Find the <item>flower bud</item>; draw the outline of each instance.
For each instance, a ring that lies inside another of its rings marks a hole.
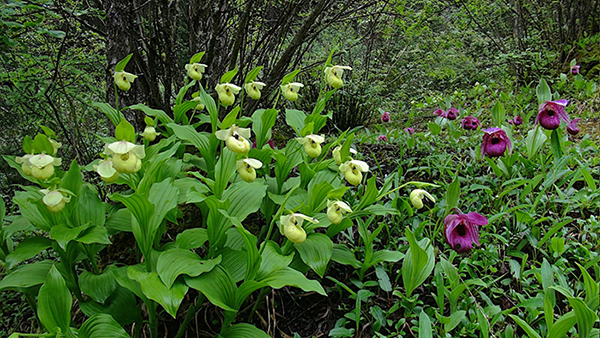
[[[157,133],[155,128],[151,126],[146,126],[143,133],[142,134],[143,138],[149,142],[151,142],[155,140],[158,135],[160,135],[160,133]]]
[[[423,206],[423,198],[426,197],[433,202],[435,202],[435,198],[426,191],[421,189],[414,189],[410,194],[410,200],[412,205],[417,209],[421,209]]]

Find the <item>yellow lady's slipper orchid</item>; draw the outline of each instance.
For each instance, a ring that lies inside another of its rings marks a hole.
[[[159,134],[160,136],[160,133],[156,132],[156,130],[154,127],[150,126],[146,126],[143,133],[141,134],[143,137],[145,139],[150,142],[154,141]]]
[[[115,84],[122,90],[127,91],[129,90],[131,85],[137,77],[136,75],[122,71],[118,72],[115,72],[114,77]]]
[[[262,166],[262,162],[258,160],[250,158],[245,159],[236,161],[236,167],[239,174],[242,179],[246,182],[253,183],[256,178],[256,169],[260,169]]]
[[[119,173],[113,166],[113,162],[110,160],[101,160],[98,165],[94,165],[94,169],[100,176],[103,181],[107,183],[112,183],[116,181],[119,175]]]
[[[338,146],[333,150],[332,155],[332,156],[336,164],[339,165],[342,163],[341,154],[341,150],[342,146]],[[352,154],[357,154],[357,152],[355,149],[351,148],[350,147],[349,152]]]
[[[435,198],[426,191],[421,189],[414,189],[410,194],[410,200],[413,206],[417,209],[421,209],[423,206],[423,198],[426,197],[430,200],[435,203]]]
[[[328,200],[327,205],[328,209],[327,210],[327,216],[331,223],[338,224],[342,221],[343,217],[342,213],[348,212],[352,212],[351,208],[343,201],[337,201],[331,202],[333,201]]]
[[[196,96],[191,100],[197,102],[197,104],[195,108],[197,110],[202,110],[206,107],[205,106],[200,96]]]
[[[288,84],[282,85],[280,86],[282,90],[284,97],[293,102],[297,100],[298,98],[298,92],[300,88],[304,87],[304,85],[300,83],[293,82]]]
[[[187,75],[191,78],[197,81],[200,81],[207,65],[199,63],[194,63],[192,64],[187,64],[186,63],[185,68],[187,71]]]
[[[215,135],[217,139],[226,141],[226,145],[228,149],[236,153],[243,154],[247,153],[250,149],[250,145],[247,139],[251,137],[251,132],[249,128],[241,128],[233,124],[230,128],[223,130],[217,131]]]
[[[61,211],[70,200],[70,196],[65,196],[60,190],[55,190],[41,189],[40,191],[45,195],[42,200],[48,210],[53,213],[57,213]]]
[[[266,85],[265,83],[252,81],[252,82],[244,84],[244,88],[246,92],[252,99],[256,100],[260,99],[261,95],[261,94],[260,90]]]
[[[352,68],[348,66],[334,66],[332,67],[327,67],[325,68],[326,80],[329,85],[337,89],[342,87],[343,85],[343,81],[341,78],[342,75],[344,70],[352,70]]]
[[[294,213],[290,215],[281,216],[280,221],[282,228],[282,234],[288,238],[292,242],[298,244],[303,243],[306,239],[306,233],[302,226],[303,220],[306,220],[314,224],[320,222],[316,219],[300,213]]]
[[[302,138],[297,138],[298,142],[304,146],[305,151],[309,156],[314,158],[319,156],[321,153],[321,145],[319,145],[325,141],[324,136],[312,134]]]
[[[227,106],[232,105],[235,101],[235,95],[237,95],[241,89],[241,88],[233,84],[229,83],[218,84],[215,88],[218,94],[219,99],[222,105]]]
[[[138,145],[125,141],[119,141],[107,145],[104,153],[107,155],[111,155],[113,169],[114,168],[120,173],[134,173],[140,170],[142,165],[141,161],[145,156],[145,151],[144,146]]]
[[[340,165],[340,170],[343,174],[346,180],[351,184],[357,186],[361,181],[363,176],[361,172],[368,172],[369,168],[368,164],[362,161],[356,160],[347,161]]]
[[[25,156],[20,157],[16,157],[15,160],[16,163],[21,164],[21,168],[24,174],[27,175],[31,175],[32,167],[34,166],[30,163],[29,159],[34,155],[28,154],[23,155]]]
[[[40,154],[38,155],[34,155],[29,158],[29,162],[32,166],[31,167],[31,175],[36,178],[42,180],[49,178],[54,174],[54,166],[58,166],[61,165],[61,158],[55,158],[49,155],[45,154]]]

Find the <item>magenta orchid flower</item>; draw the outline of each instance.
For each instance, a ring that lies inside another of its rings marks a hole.
[[[438,109],[434,111],[433,114],[437,116],[444,117],[445,117],[444,114],[445,113],[442,109]]]
[[[569,123],[567,127],[567,132],[572,135],[577,135],[579,132],[580,131],[577,125],[577,123],[582,119],[580,118],[576,118]]]
[[[539,123],[543,128],[550,130],[554,130],[560,126],[561,120],[568,124],[571,122],[569,116],[565,110],[565,106],[569,103],[565,98],[560,100],[552,101],[547,101],[539,106],[539,112],[536,117],[535,124]]]
[[[454,250],[460,253],[467,252],[471,250],[474,242],[476,246],[479,246],[479,226],[483,226],[488,224],[487,218],[475,212],[471,212],[467,214],[450,214],[444,219],[445,229],[445,236],[447,241]]]
[[[378,137],[378,141],[381,142],[388,142],[388,139],[386,135],[381,135]]]
[[[516,126],[523,124],[524,121],[520,115],[519,115],[508,121],[509,124]]]
[[[381,121],[385,123],[390,122],[390,113],[388,112],[384,112],[381,117]]]
[[[512,144],[505,131],[499,128],[493,127],[494,128],[485,129],[482,143],[481,148],[482,159],[487,155],[489,157],[498,157],[503,155],[508,147],[509,155],[512,149]]]
[[[458,109],[454,108],[450,108],[449,110],[445,112],[445,117],[450,120],[455,120],[458,116]]]
[[[570,70],[572,75],[576,75],[580,73],[580,67],[582,66],[578,65],[574,65]]]
[[[407,127],[403,130],[411,136],[414,135],[415,131],[414,129],[410,127]]]
[[[480,125],[480,121],[476,118],[472,116],[466,116],[461,122],[462,128],[466,130],[477,130]]]

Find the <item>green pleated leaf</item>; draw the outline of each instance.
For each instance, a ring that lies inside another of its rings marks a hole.
[[[270,338],[270,336],[263,331],[249,324],[243,323],[238,323],[240,324],[235,324],[223,330],[218,336],[222,338]]]
[[[220,83],[228,83],[237,75],[238,69],[236,66],[234,69],[227,72],[221,77],[221,79]]]
[[[72,301],[72,297],[70,292],[66,285],[62,275],[53,265],[48,274],[44,283],[40,289],[38,297],[37,310],[39,320],[49,333],[56,333],[60,331],[65,332],[69,332]]]
[[[542,338],[529,324],[522,319],[514,315],[510,314],[508,315],[525,331],[530,338]]]
[[[178,248],[189,250],[198,248],[204,245],[204,244],[208,239],[207,231],[203,228],[196,228],[192,229],[188,229],[177,235],[175,243]]]
[[[353,266],[356,269],[360,269],[361,266],[361,262],[357,260],[353,252],[344,244],[333,244],[333,250],[331,260],[341,264]]]
[[[128,325],[141,317],[140,309],[137,305],[137,299],[134,293],[123,287],[117,286],[114,292],[102,303],[91,300],[86,302],[80,303],[80,308],[86,315],[90,317],[97,314],[106,314],[110,315],[122,325]]]
[[[44,283],[49,271],[53,266],[55,262],[47,260],[25,265],[19,267],[5,276],[0,282],[0,291],[9,289],[12,290],[19,290],[24,289]]]
[[[304,122],[306,117],[305,113],[299,110],[290,109],[286,109],[286,116],[285,116],[287,124],[294,129],[298,136],[305,136],[301,134],[301,132],[305,125]]]
[[[117,288],[117,283],[113,273],[109,270],[105,270],[102,274],[98,275],[92,273],[84,270],[79,277],[79,285],[82,292],[91,297],[95,302],[104,303],[108,298]]]
[[[102,226],[93,226],[83,231],[77,239],[78,242],[86,244],[91,244],[95,243],[100,244],[112,244],[108,236],[107,229]]]
[[[122,328],[120,324],[113,319],[110,315],[104,314],[97,314],[88,319],[80,328],[78,336],[80,338],[130,338],[126,331]]]
[[[448,322],[444,324],[444,330],[448,332],[452,331],[462,320],[464,318],[465,318],[466,311],[462,310],[454,312],[450,316]]]
[[[551,101],[552,99],[552,94],[549,86],[545,79],[540,79],[540,81],[537,87],[536,88],[536,92],[538,100],[538,104],[541,104],[547,101]]]
[[[298,251],[303,262],[312,268],[319,276],[323,277],[325,273],[328,264],[333,254],[333,243],[330,238],[323,234],[319,233],[311,233],[307,237],[305,242],[298,244],[294,244],[297,251]]]
[[[133,143],[135,142],[135,128],[124,118],[123,117],[117,126],[116,125],[115,134],[115,138],[119,141],[125,141]]]
[[[100,199],[95,189],[90,184],[85,184],[81,189],[78,196],[75,208],[73,212],[73,220],[76,226],[82,226],[88,224],[103,227],[106,219],[104,205]]]
[[[118,111],[107,103],[97,102],[92,102],[92,106],[96,107],[102,111],[110,120],[113,124],[116,127],[124,116],[120,111]]]
[[[410,296],[413,291],[426,280],[433,270],[434,266],[434,258],[433,247],[429,244],[429,240],[425,239],[418,243],[417,242],[412,232],[407,228],[405,233],[409,243],[410,247],[405,256],[403,261],[402,272],[402,278],[407,296]],[[427,248],[426,252],[423,247]]]
[[[235,217],[242,222],[248,215],[255,212],[259,209],[267,190],[267,186],[261,182],[256,181],[252,183],[238,182],[230,185],[223,194],[223,199],[229,200],[229,207],[227,208],[227,212],[230,216]]]
[[[188,250],[182,249],[171,249],[161,253],[157,262],[157,272],[164,284],[169,288],[173,285],[178,276],[183,275],[187,275],[191,277],[195,277],[211,270],[222,261],[220,256],[211,260],[203,260],[196,254]]]
[[[82,175],[81,170],[76,161],[74,159],[67,173],[63,177],[60,184],[60,188],[67,190],[74,194],[78,196],[83,185],[83,179]]]
[[[24,240],[11,253],[6,256],[5,261],[8,269],[10,270],[19,263],[34,257],[51,246],[52,242],[51,240],[46,238],[40,237],[31,237]]]
[[[129,109],[141,110],[142,111],[146,114],[150,116],[158,118],[158,120],[165,124],[173,123],[173,119],[164,112],[163,110],[153,109],[143,104],[138,104],[130,106],[129,105]]]
[[[562,338],[567,337],[567,332],[574,326],[577,321],[576,315],[574,311],[571,311],[566,314],[562,316],[557,320],[553,323],[552,327],[549,331],[547,338]]]
[[[185,277],[185,281],[187,285],[203,293],[211,303],[227,311],[237,311],[236,304],[236,292],[237,288],[230,275],[222,265],[218,265],[212,270],[197,277]]]
[[[166,126],[172,129],[176,137],[182,140],[188,141],[198,149],[209,149],[209,139],[204,133],[200,133],[196,131],[194,127],[189,125],[183,126],[171,123]]]
[[[115,72],[125,71],[124,70],[125,68],[132,56],[134,54],[132,53],[123,58],[123,59],[119,61],[115,67]]]
[[[598,319],[597,313],[593,311],[587,306],[583,300],[579,298],[569,297],[568,299],[570,304],[573,308],[577,319],[577,329],[579,338],[587,338],[591,337],[591,332],[593,327],[595,323]]]
[[[215,182],[213,190],[214,195],[219,199],[222,197],[223,192],[236,171],[236,162],[237,154],[231,151],[227,148],[224,148],[220,158],[217,162],[215,170]]]
[[[264,278],[274,271],[287,267],[291,262],[293,258],[293,254],[286,256],[282,255],[281,250],[275,242],[271,241],[267,241],[262,244],[265,246],[261,254],[262,259],[260,265],[258,272],[255,279],[259,280]]]
[[[431,323],[431,321],[428,315],[423,311],[422,310],[419,316],[419,338],[431,338],[433,337],[433,333]]]
[[[64,225],[56,225],[51,228],[50,232],[50,236],[57,241],[61,248],[66,249],[67,244],[72,240],[76,239],[86,228],[85,226],[74,228],[70,228]]]
[[[128,277],[136,281],[140,284],[143,294],[150,299],[157,302],[174,318],[176,318],[177,311],[189,287],[183,283],[175,282],[170,289],[161,281],[157,273],[153,272],[150,273],[142,271],[136,267],[130,266],[127,271]]]

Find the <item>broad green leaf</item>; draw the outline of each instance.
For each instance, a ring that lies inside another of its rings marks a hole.
[[[178,248],[189,250],[198,248],[204,245],[204,244],[208,239],[207,231],[203,228],[196,228],[192,229],[188,229],[177,235],[175,243]]]
[[[80,328],[78,336],[80,338],[130,338],[126,331],[122,328],[120,324],[113,319],[114,318],[107,314],[97,314],[88,319]]]
[[[133,143],[135,142],[135,130],[133,126],[124,118],[122,118],[120,122],[116,127],[115,132],[115,138],[120,141],[127,141]]]
[[[230,83],[231,80],[237,75],[238,69],[236,66],[234,69],[227,72],[221,77],[220,83]]]
[[[460,184],[459,180],[458,173],[457,173],[452,183],[447,187],[446,196],[446,215],[450,213],[452,209],[457,207],[460,196]]]
[[[104,205],[100,199],[95,189],[90,184],[85,184],[80,190],[73,213],[73,221],[76,226],[83,226],[89,224],[96,226],[104,227],[106,218]]]
[[[237,182],[230,185],[223,193],[223,199],[229,200],[229,207],[227,208],[227,212],[230,216],[235,217],[242,222],[248,215],[255,212],[259,209],[267,190],[267,186],[261,182],[256,181],[252,183]]]
[[[448,332],[452,331],[462,320],[464,318],[465,318],[466,311],[462,310],[458,311],[456,311],[450,315],[448,322],[444,324],[444,330]]]
[[[593,311],[587,306],[583,300],[579,298],[569,297],[568,299],[570,304],[573,308],[577,319],[577,329],[579,338],[587,338],[591,337],[592,329],[595,323],[598,319],[597,313]]]
[[[392,251],[383,249],[378,251],[374,252],[369,263],[369,266],[371,266],[381,262],[396,262],[400,260],[403,256],[401,252],[396,251]]]
[[[245,83],[249,83],[250,82],[255,81],[259,74],[263,66],[257,66],[248,73],[245,79]]]
[[[130,109],[139,110],[150,116],[158,118],[158,120],[165,124],[173,123],[173,119],[164,112],[163,110],[153,109],[143,104],[137,104],[127,107]],[[196,104],[195,101],[194,104]],[[119,139],[119,137],[116,138]]]
[[[378,280],[380,287],[383,291],[389,292],[393,291],[390,279],[386,271],[382,267],[378,266],[375,270]]]
[[[69,191],[75,195],[78,196],[83,185],[83,178],[80,167],[74,159],[71,164],[70,169],[65,174],[62,179],[60,184],[60,188],[64,189]]]
[[[124,287],[117,286],[115,290],[103,303],[99,303],[92,300],[86,302],[80,303],[80,308],[86,315],[90,317],[97,314],[106,314],[110,315],[118,321],[122,325],[129,325],[137,319],[141,319],[140,310],[137,305],[137,300],[135,294]],[[132,281],[132,283],[136,283],[139,286],[138,282]]]
[[[48,249],[52,244],[52,240],[42,237],[30,237],[25,239],[16,247],[14,251],[10,253],[6,256],[5,260],[8,270],[10,270],[16,266],[17,264],[34,257],[44,250]]]
[[[194,127],[189,125],[183,126],[172,123],[166,126],[170,128],[174,131],[175,136],[182,140],[188,141],[198,149],[209,149],[209,139],[204,133],[200,133],[195,130]]]
[[[333,248],[331,260],[344,265],[349,265],[357,269],[361,268],[361,263],[357,260],[353,252],[344,244],[333,244]]]
[[[177,123],[190,124],[191,120],[190,122],[187,115],[187,112],[195,108],[198,104],[198,102],[194,101],[186,101],[181,103],[177,104],[173,107],[174,121],[175,122]]]
[[[211,303],[227,311],[237,311],[235,307],[235,300],[237,287],[226,270],[222,265],[218,265],[211,271],[196,277],[185,277],[186,284],[191,287],[203,293]]]
[[[600,305],[600,293],[598,284],[590,275],[584,267],[576,263],[580,269],[582,274],[585,288],[585,302],[588,307],[593,310],[597,310]]]
[[[206,52],[204,51],[200,52],[199,52],[193,55],[190,60],[190,64],[197,63],[199,63]]]
[[[215,182],[213,192],[216,198],[221,199],[223,192],[236,171],[236,162],[237,154],[231,151],[227,148],[224,148],[218,161],[216,165],[215,172]]]
[[[143,294],[150,299],[157,302],[174,318],[176,318],[177,311],[188,289],[188,286],[182,283],[178,282],[175,283],[169,288],[163,284],[156,272],[145,272],[134,266],[130,266],[127,270],[127,276],[140,284]]]
[[[254,134],[256,137],[256,148],[261,149],[268,142],[271,137],[271,129],[275,125],[278,113],[277,109],[258,109],[252,116],[253,124],[252,122],[252,127]]]
[[[484,310],[477,306],[476,311],[479,324],[481,337],[485,338],[489,338],[489,323],[483,311]]]
[[[37,153],[42,153],[53,154],[54,150],[54,148],[50,142],[47,136],[43,134],[37,134],[33,140],[33,150]]]
[[[431,324],[431,321],[428,315],[423,311],[422,310],[419,316],[419,338],[432,338],[433,336],[433,332]]]
[[[310,292],[314,291],[326,297],[326,293],[318,281],[308,279],[300,272],[294,269],[287,267],[287,268],[276,270],[260,281],[266,283],[273,288],[279,289],[285,286],[292,286],[300,288],[306,292]]]
[[[238,323],[240,324],[235,324],[229,327],[224,329],[218,336],[220,338],[270,338],[270,336],[263,331],[250,324],[244,323]]]
[[[543,338],[528,324],[522,319],[514,315],[510,314],[509,315],[526,333],[530,338]]]
[[[211,260],[203,260],[196,254],[188,250],[175,248],[162,252],[160,255],[157,262],[157,272],[164,284],[169,288],[173,285],[178,276],[183,274],[191,277],[195,277],[211,270],[222,261],[220,256]]]
[[[287,84],[294,81],[295,76],[302,70],[298,69],[290,73],[285,75],[282,80],[282,84]]]
[[[122,113],[111,106],[109,104],[100,102],[94,102],[93,101],[92,106],[96,107],[102,111],[110,120],[113,124],[116,127],[124,117]]]
[[[541,104],[552,100],[552,94],[550,88],[545,79],[542,78],[536,88],[536,92],[538,100],[538,104]]]
[[[120,61],[119,61],[115,67],[115,72],[125,71],[124,70],[125,68],[131,58],[133,54],[133,52],[125,57]]]
[[[74,228],[70,228],[66,226],[62,225],[56,225],[51,228],[50,232],[50,236],[55,240],[56,240],[61,248],[66,249],[67,245],[71,240],[75,240],[86,228],[85,226]]]
[[[102,274],[98,275],[92,273],[84,270],[79,277],[79,285],[82,292],[91,297],[95,302],[104,303],[108,298],[117,288],[117,284],[114,274],[109,270],[105,270]]]
[[[525,142],[528,158],[528,159],[533,160],[533,159],[541,148],[543,147],[547,139],[547,137],[539,125],[536,125],[535,129],[529,130],[526,138]]]
[[[299,253],[302,261],[313,269],[319,276],[323,277],[330,259],[331,259],[333,251],[333,243],[330,238],[323,234],[319,233],[313,233],[308,235],[305,241],[299,244],[294,244],[294,246]]]
[[[55,262],[47,260],[42,261],[29,264],[19,267],[5,276],[0,282],[0,291],[5,290],[19,290],[24,289],[44,283],[50,269],[54,266]]]
[[[38,317],[41,323],[49,333],[65,332],[69,331],[70,323],[72,300],[71,294],[65,283],[65,281],[60,273],[55,266],[52,266],[44,283],[40,289],[38,297],[37,310]]]
[[[283,256],[279,247],[275,242],[271,241],[267,241],[263,243],[264,249],[261,254],[262,259],[260,265],[259,269],[256,276],[256,279],[259,280],[267,276],[274,271],[287,267],[291,262],[293,258],[293,255]]]
[[[547,338],[562,338],[567,337],[567,332],[574,326],[577,321],[576,315],[574,311],[570,311],[561,317],[553,323],[552,327],[549,331]]]
[[[240,105],[237,105],[231,110],[223,120],[221,124],[221,129],[225,129],[229,128],[234,124],[235,124],[238,114],[240,110]]]
[[[304,127],[304,121],[306,117],[305,113],[301,111],[297,110],[290,109],[286,109],[286,122],[289,126],[293,128],[296,133],[298,137],[304,136],[301,131]]]
[[[494,126],[495,126],[500,128],[505,120],[505,111],[504,107],[500,101],[499,101],[493,106],[492,111],[492,118]]]
[[[407,227],[405,233],[409,243],[410,247],[404,258],[402,268],[402,277],[407,296],[410,296],[415,289],[424,282],[431,273],[434,267],[433,249],[428,239],[424,239],[418,244],[413,234]],[[422,247],[422,246],[427,248],[426,252]]]
[[[116,230],[120,232],[132,232],[131,223],[132,215],[130,211],[126,207],[118,210],[106,219],[105,227],[108,229],[112,229]]]

